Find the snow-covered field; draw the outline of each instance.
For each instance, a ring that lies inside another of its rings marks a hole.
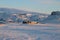
[[[60,40],[60,24],[36,24],[34,25],[30,24],[32,25],[28,24],[20,24],[14,23],[11,23],[7,24],[0,24],[0,40]]]

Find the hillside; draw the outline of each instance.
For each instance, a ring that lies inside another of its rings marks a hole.
[[[47,23],[54,24],[60,24],[60,11],[55,11],[51,12],[51,14],[50,15],[46,14],[39,13],[35,12],[30,12],[22,10],[15,9],[9,8],[0,8],[0,19],[3,19],[7,22],[11,22],[22,23],[24,21],[28,21],[26,22],[31,21],[32,23],[32,21],[45,24]]]
[[[7,22],[10,21],[17,22],[21,22],[25,20],[33,21],[40,22],[45,18],[48,16],[48,15],[40,13],[34,12],[30,12],[22,10],[15,9],[7,8],[0,8],[0,19],[3,19],[7,21]]]
[[[43,19],[43,23],[51,23],[56,24],[60,24],[60,11],[54,11],[50,14],[52,15],[49,15],[44,21]]]

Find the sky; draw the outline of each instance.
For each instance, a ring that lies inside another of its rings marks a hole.
[[[37,12],[49,14],[50,13],[53,11],[60,11],[60,0],[0,0],[0,8],[14,8],[27,11],[32,11],[35,12],[33,11]]]

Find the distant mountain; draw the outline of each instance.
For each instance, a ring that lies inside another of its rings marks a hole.
[[[35,12],[31,12],[23,10],[16,9],[12,8],[0,8],[0,12],[11,13],[16,13],[25,14],[30,13],[31,14],[35,14],[46,15],[46,14]]]
[[[50,15],[45,19],[44,19],[43,23],[49,23],[60,24],[60,11],[54,11],[50,14],[52,15]]]
[[[17,20],[21,22],[21,21],[26,19],[31,21],[35,21],[40,22],[45,19],[48,15],[40,13],[34,12],[30,12],[22,10],[15,9],[11,8],[0,8],[0,20],[2,18],[7,21],[10,20],[8,19],[15,21],[13,22],[17,22]]]
[[[0,12],[11,13],[27,13],[28,11],[21,10],[10,8],[0,8]]]
[[[22,10],[15,9],[11,8],[0,8],[0,19],[4,19],[6,21],[12,20],[14,22],[21,22],[25,20],[34,21],[42,23],[47,23],[60,24],[60,11],[54,11],[50,14],[52,15],[45,14],[34,12],[30,12]]]
[[[16,9],[10,8],[0,8],[0,12],[11,13],[22,13],[23,11],[23,13],[27,11],[25,11]]]

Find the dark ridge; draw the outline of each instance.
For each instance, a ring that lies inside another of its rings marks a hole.
[[[60,15],[60,11],[54,11],[50,14],[53,15]]]

